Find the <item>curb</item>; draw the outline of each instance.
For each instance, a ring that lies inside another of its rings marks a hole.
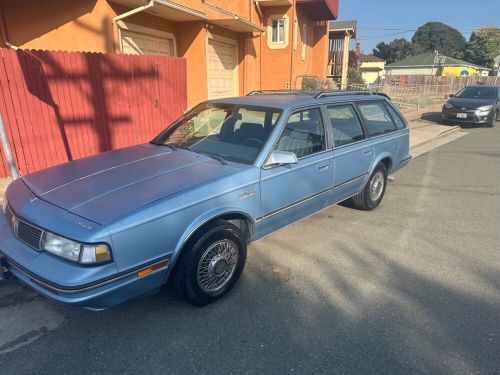
[[[453,133],[457,132],[462,129],[461,128],[460,126],[453,126],[448,129],[443,130],[440,132],[434,137],[421,141],[410,146],[410,148],[415,148],[432,141],[443,136]]]

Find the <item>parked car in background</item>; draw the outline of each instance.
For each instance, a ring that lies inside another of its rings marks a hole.
[[[500,87],[496,86],[467,86],[455,95],[450,95],[450,99],[444,105],[442,109],[442,120],[445,122],[452,122],[476,124],[483,124],[490,127],[494,127],[495,121],[500,121]]]
[[[230,291],[237,281],[245,265],[247,244],[331,205],[349,199],[360,209],[371,210],[379,205],[385,194],[387,177],[409,162],[409,131],[405,119],[386,96],[364,92],[272,93],[256,92],[249,96],[207,101],[193,108],[149,143],[121,149],[74,161],[25,176],[11,183],[7,190],[3,213],[0,217],[0,269],[18,278],[45,296],[61,302],[96,310],[104,309],[167,284],[173,285],[189,303],[204,305],[220,298]]]

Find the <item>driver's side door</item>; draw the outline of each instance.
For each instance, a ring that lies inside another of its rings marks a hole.
[[[262,221],[261,230],[261,237],[326,207],[328,200],[328,194],[333,184],[333,152],[329,146],[320,108],[310,108],[292,113],[289,118],[286,126],[274,147],[275,150],[295,153],[298,160],[297,164],[278,165],[262,168],[261,173],[261,201],[262,215],[258,218]]]

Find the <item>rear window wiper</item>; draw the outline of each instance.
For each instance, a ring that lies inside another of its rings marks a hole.
[[[166,143],[158,142],[154,142],[152,141],[148,143],[159,146],[165,146],[170,148],[174,151],[178,148],[175,145]]]

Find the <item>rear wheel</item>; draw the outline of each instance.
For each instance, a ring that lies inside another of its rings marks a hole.
[[[378,207],[384,196],[387,183],[387,169],[383,164],[379,164],[375,169],[369,179],[366,185],[362,191],[357,195],[352,198],[352,200],[354,207],[363,210],[372,210]]]
[[[206,305],[223,297],[233,288],[242,273],[246,260],[246,242],[240,230],[231,224],[221,220],[211,224],[189,242],[175,267],[172,280],[177,290],[186,301],[194,305],[201,306]]]

